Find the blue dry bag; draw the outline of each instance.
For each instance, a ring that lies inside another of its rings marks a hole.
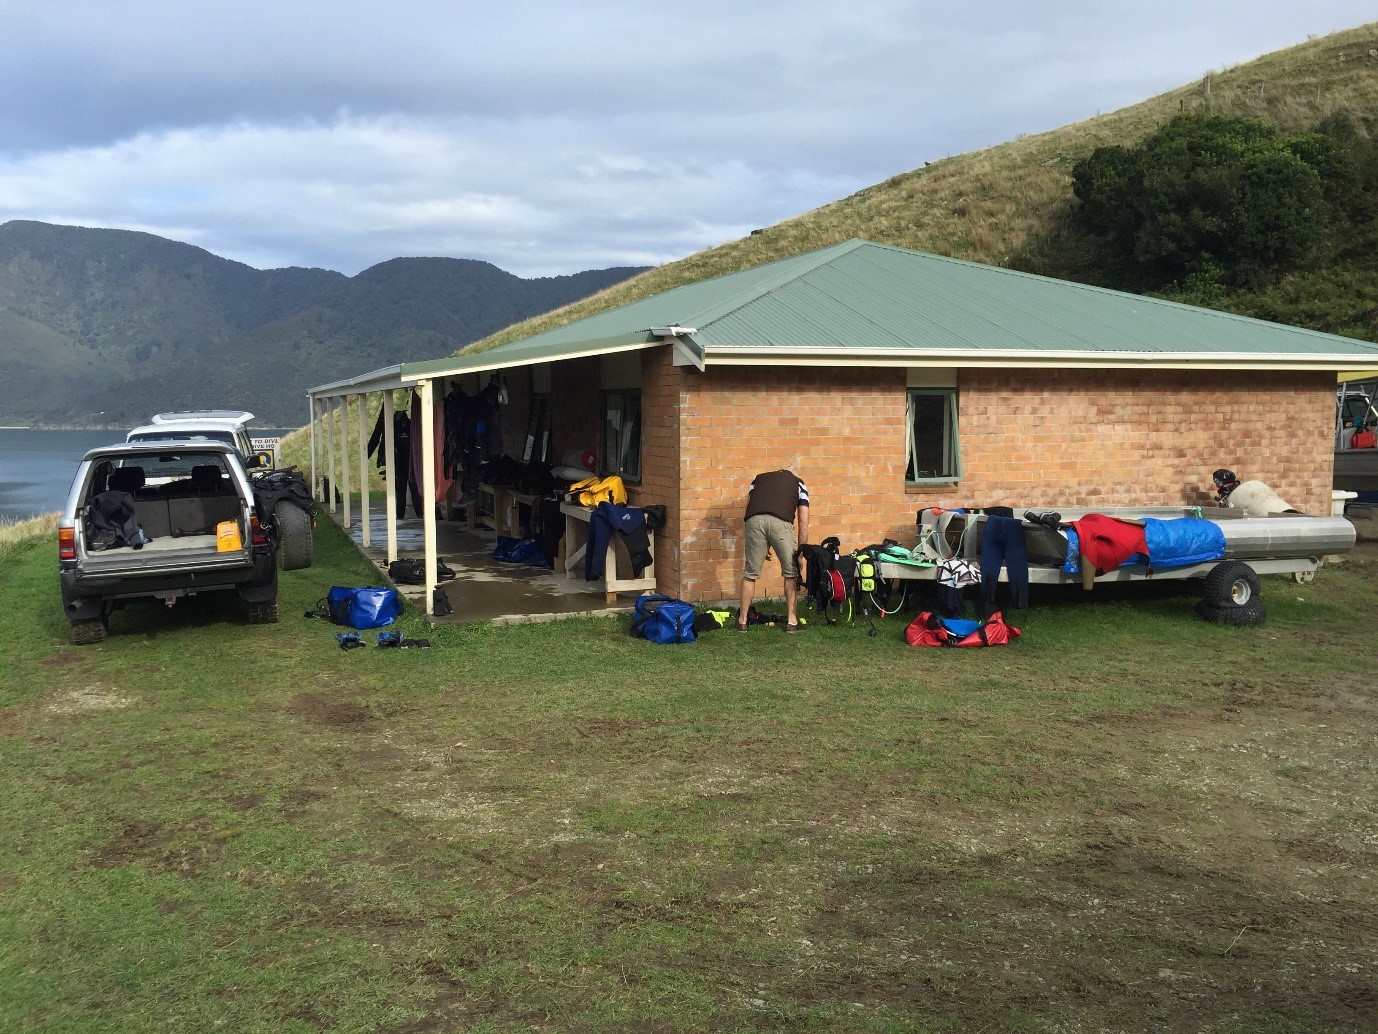
[[[693,627],[696,615],[693,604],[664,595],[643,595],[636,600],[635,609],[631,631],[632,635],[660,644],[695,642],[696,636]]]
[[[402,601],[396,590],[377,586],[351,587],[333,586],[326,597],[328,611],[332,622],[361,630],[375,628],[390,624],[402,611]]]

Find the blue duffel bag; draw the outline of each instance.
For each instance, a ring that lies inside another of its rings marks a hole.
[[[696,635],[693,628],[696,615],[695,608],[688,602],[664,595],[642,595],[636,601],[631,634],[659,644],[686,643],[695,641]]]
[[[402,613],[402,599],[395,589],[374,586],[358,587],[333,586],[325,599],[331,622],[361,630],[376,628],[392,623]]]

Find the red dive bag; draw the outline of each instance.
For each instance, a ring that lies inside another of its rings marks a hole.
[[[1004,622],[1000,612],[994,613],[984,622],[960,619],[945,619],[931,612],[926,611],[919,614],[905,630],[905,639],[910,646],[977,647],[1005,645],[1022,634],[1020,630]]]

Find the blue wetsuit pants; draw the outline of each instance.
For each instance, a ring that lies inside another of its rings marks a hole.
[[[1029,572],[1022,523],[1019,519],[999,516],[991,516],[986,519],[979,552],[981,575],[981,603],[987,610],[995,604],[1001,566],[1005,568],[1010,589],[1011,606],[1016,609],[1028,607]]]

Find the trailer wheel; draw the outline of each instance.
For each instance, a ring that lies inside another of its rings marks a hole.
[[[1267,614],[1260,599],[1255,597],[1243,606],[1216,604],[1204,599],[1196,604],[1196,611],[1205,621],[1231,627],[1243,627],[1263,624]]]
[[[1242,608],[1259,598],[1260,582],[1257,573],[1247,564],[1237,561],[1228,561],[1217,565],[1206,575],[1202,595],[1204,601],[1222,607]]]
[[[280,568],[287,571],[303,569],[311,566],[314,559],[314,540],[311,515],[300,507],[288,502],[281,502],[273,509],[278,535],[278,560]]]

